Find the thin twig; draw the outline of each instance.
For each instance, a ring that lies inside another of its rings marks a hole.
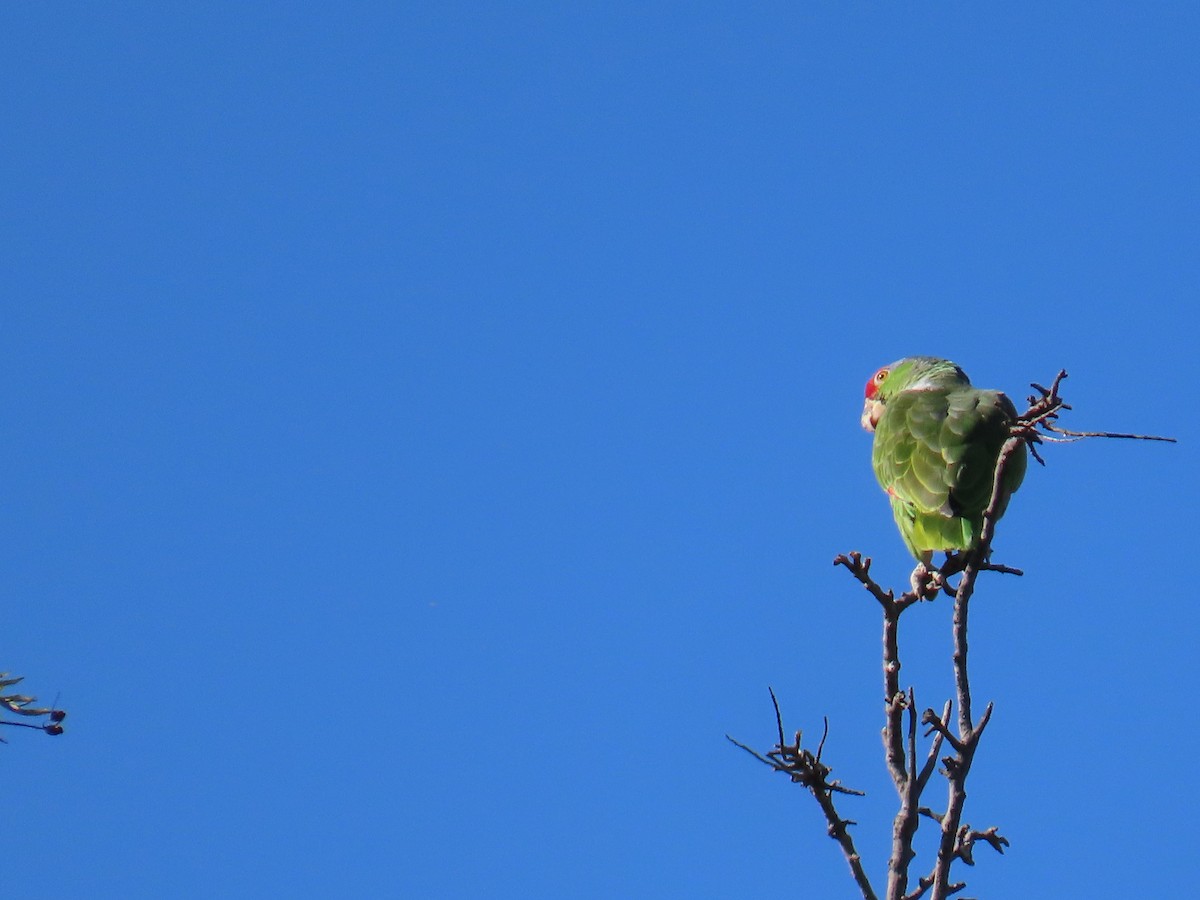
[[[869,572],[871,564],[871,559],[856,551],[852,551],[848,554],[838,554],[832,563],[836,566],[841,565],[847,568],[854,576],[875,598],[885,609],[895,601],[894,593],[890,590],[886,591],[870,577]]]
[[[920,789],[924,788],[936,767],[937,760],[941,750],[942,744],[946,736],[945,732],[937,731],[927,754],[926,760],[917,778]],[[939,721],[943,722],[948,719],[952,708],[952,701],[947,700]],[[926,712],[932,715],[932,709]]]
[[[1178,443],[1176,438],[1164,436],[1097,431],[1083,432],[1066,429],[1053,425],[1045,425],[1046,430],[1065,435],[1075,439],[1096,438],[1124,439]]]
[[[848,829],[855,822],[840,816],[833,801],[833,793],[863,797],[863,792],[829,780],[832,769],[820,759],[828,733],[828,718],[825,719],[825,730],[816,755],[801,746],[801,733],[797,730],[793,744],[786,743],[780,706],[773,690],[769,689],[774,707],[779,741],[771,751],[764,755],[726,734],[728,740],[774,770],[787,774],[792,781],[803,785],[816,799],[827,821],[827,832],[838,843],[865,900],[878,900]]]
[[[1000,564],[988,563],[980,563],[978,566],[979,571],[990,571],[1005,574],[1009,574],[1017,576],[1024,576],[1024,571],[1020,569]]]

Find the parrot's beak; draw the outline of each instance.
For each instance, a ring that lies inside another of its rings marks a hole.
[[[860,420],[863,428],[869,432],[874,432],[877,424],[884,410],[884,402],[874,399],[867,399],[864,404],[863,412]]]

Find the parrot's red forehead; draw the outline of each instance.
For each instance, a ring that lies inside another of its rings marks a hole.
[[[869,400],[875,398],[879,390],[891,370],[887,367],[883,367],[873,374],[866,384],[865,391],[865,398]]]

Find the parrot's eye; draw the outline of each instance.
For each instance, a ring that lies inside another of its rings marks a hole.
[[[877,371],[866,384],[865,396],[869,399],[874,399],[880,387],[886,379],[890,371],[886,367]]]

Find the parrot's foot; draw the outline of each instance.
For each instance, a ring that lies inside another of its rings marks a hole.
[[[932,600],[936,598],[944,583],[944,578],[941,572],[931,566],[929,562],[918,562],[918,564],[911,574],[910,581],[913,593],[921,600]]]

